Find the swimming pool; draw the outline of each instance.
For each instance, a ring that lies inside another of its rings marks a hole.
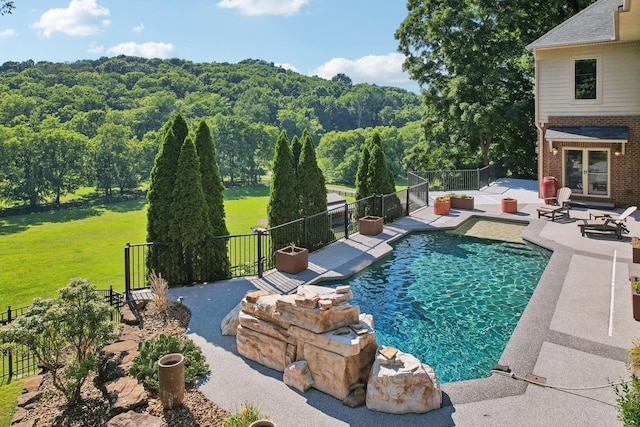
[[[519,225],[516,230],[511,223],[505,236],[499,222],[480,220],[462,226],[456,231],[440,231],[413,233],[393,243],[393,252],[346,280],[322,283],[328,285],[349,284],[355,296],[352,303],[360,306],[361,313],[373,314],[378,344],[392,346],[411,354],[434,368],[440,381],[444,383],[486,377],[501,355],[549,260],[550,253],[525,242],[520,237],[525,225]],[[475,237],[473,230],[486,229],[493,236],[500,236],[505,240],[498,240]]]

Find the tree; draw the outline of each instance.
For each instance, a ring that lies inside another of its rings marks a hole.
[[[195,145],[199,159],[201,179],[209,216],[213,236],[227,236],[229,232],[226,226],[224,204],[224,187],[220,177],[216,160],[216,152],[210,129],[203,118],[199,123],[196,133]],[[214,279],[228,276],[229,266],[229,261],[227,253],[227,239],[216,239],[206,243],[208,253],[202,256],[206,261],[206,270],[203,274],[205,279]]]
[[[201,249],[204,245],[206,238],[212,235],[212,230],[207,202],[203,189],[200,168],[200,164],[195,145],[190,137],[186,136],[180,152],[176,181],[172,192],[171,215],[169,227],[169,237],[172,241],[179,242],[182,248],[181,259],[185,275],[186,283],[192,283],[196,280],[202,280],[200,273],[204,270],[203,265],[208,261],[203,258]]]
[[[300,140],[297,135],[294,135],[291,142],[291,147],[293,159],[293,163],[295,171],[296,179],[298,179],[298,169],[302,148],[302,144]]]
[[[92,161],[98,188],[104,190],[104,194],[108,197],[112,196],[113,188],[115,185],[120,184],[121,192],[126,184],[133,186],[135,179],[131,176],[132,170],[136,160],[135,154],[130,143],[131,136],[129,127],[108,123],[99,127],[96,136],[91,142]]]
[[[177,174],[179,157],[183,141],[178,141],[173,130],[173,121],[169,121],[165,126],[164,137],[154,163],[151,173],[151,180],[148,195],[149,204],[147,214],[147,242],[155,242],[150,250],[147,261],[149,271],[155,271],[162,274],[169,283],[174,283],[181,280],[180,266],[175,262],[179,257],[175,245],[169,244],[170,238],[170,223],[173,216],[172,208],[173,192]]]
[[[399,51],[406,56],[404,67],[411,76],[424,87],[424,102],[432,111],[431,126],[426,128],[426,137],[440,144],[456,145],[460,151],[465,151],[485,164],[489,162],[491,153],[498,158],[505,153],[491,151],[491,145],[509,142],[521,144],[526,154],[519,162],[535,166],[535,130],[533,126],[533,64],[525,46],[571,14],[577,12],[587,0],[554,0],[548,2],[520,0],[509,2],[494,0],[461,0],[454,2],[443,0],[418,1],[410,0],[407,6],[409,13],[395,34],[399,42]]]
[[[28,312],[0,329],[0,341],[12,345],[20,344],[26,346],[36,357],[40,365],[50,372],[53,384],[64,396],[69,407],[74,406],[79,400],[82,387],[90,371],[99,367],[97,355],[104,346],[115,339],[119,333],[115,323],[109,320],[110,307],[97,293],[92,285],[86,279],[73,279],[67,287],[60,289],[58,298],[42,300],[35,299]],[[60,364],[62,356],[68,351],[68,359],[65,364]]]
[[[15,8],[14,3],[13,1],[2,0],[1,2],[0,0],[0,15],[11,14],[13,9]]]
[[[308,227],[309,233],[309,237],[307,241],[307,245],[310,251],[314,250],[325,245],[332,237],[327,215],[313,216],[327,210],[327,200],[325,182],[324,176],[317,164],[315,153],[315,146],[309,132],[305,129],[302,134],[302,144],[299,163],[297,169],[296,192],[299,203],[299,211],[302,217],[311,217],[312,225]]]
[[[283,129],[278,137],[276,144],[272,166],[272,175],[270,185],[270,196],[267,208],[267,212],[269,227],[275,227],[289,222],[298,218],[298,206],[295,185],[295,173],[292,154],[287,137],[286,133]],[[284,237],[277,234],[271,236],[274,250],[292,242],[282,240]]]

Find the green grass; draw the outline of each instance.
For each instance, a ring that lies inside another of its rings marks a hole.
[[[6,427],[10,426],[16,404],[16,400],[22,391],[24,383],[24,379],[17,380],[14,380],[9,383],[0,381],[0,427]]]

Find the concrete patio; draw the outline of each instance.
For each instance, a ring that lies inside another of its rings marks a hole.
[[[609,384],[629,377],[626,350],[640,335],[640,323],[632,319],[629,279],[631,256],[630,236],[640,236],[639,214],[627,221],[630,233],[621,240],[611,236],[581,236],[575,220],[588,217],[586,209],[571,209],[571,219],[557,222],[537,218],[535,208],[543,203],[537,196],[537,182],[518,180],[502,180],[479,192],[465,192],[476,197],[474,211],[452,211],[448,216],[435,216],[431,207],[426,207],[385,227],[381,236],[354,235],[311,254],[309,269],[296,276],[271,271],[262,278],[235,279],[207,285],[170,289],[171,298],[183,296],[184,302],[193,312],[188,334],[203,349],[211,368],[211,376],[198,387],[213,401],[227,410],[234,411],[245,401],[254,403],[279,426],[370,426],[375,425],[428,426],[619,426],[614,390]],[[548,385],[566,387],[562,389],[537,386],[505,376],[487,373],[487,378],[442,385],[445,403],[441,409],[425,414],[394,415],[370,411],[364,407],[350,409],[332,397],[313,389],[303,393],[284,385],[281,373],[240,357],[235,349],[235,337],[221,336],[220,322],[248,291],[258,289],[282,293],[292,292],[299,284],[350,275],[392,250],[389,243],[411,231],[455,228],[472,216],[500,218],[528,222],[523,237],[531,242],[554,251],[550,261],[499,362],[521,376],[531,373],[545,379]],[[505,195],[518,199],[518,213],[506,214],[501,212],[500,201]]]

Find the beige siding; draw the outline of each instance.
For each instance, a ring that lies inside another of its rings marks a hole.
[[[640,54],[640,43],[607,44],[585,47],[542,50],[536,52],[538,71],[538,119],[542,122],[548,122],[548,116],[640,115]],[[577,58],[593,57],[598,58],[601,76],[598,100],[574,101],[573,82],[573,59]]]

